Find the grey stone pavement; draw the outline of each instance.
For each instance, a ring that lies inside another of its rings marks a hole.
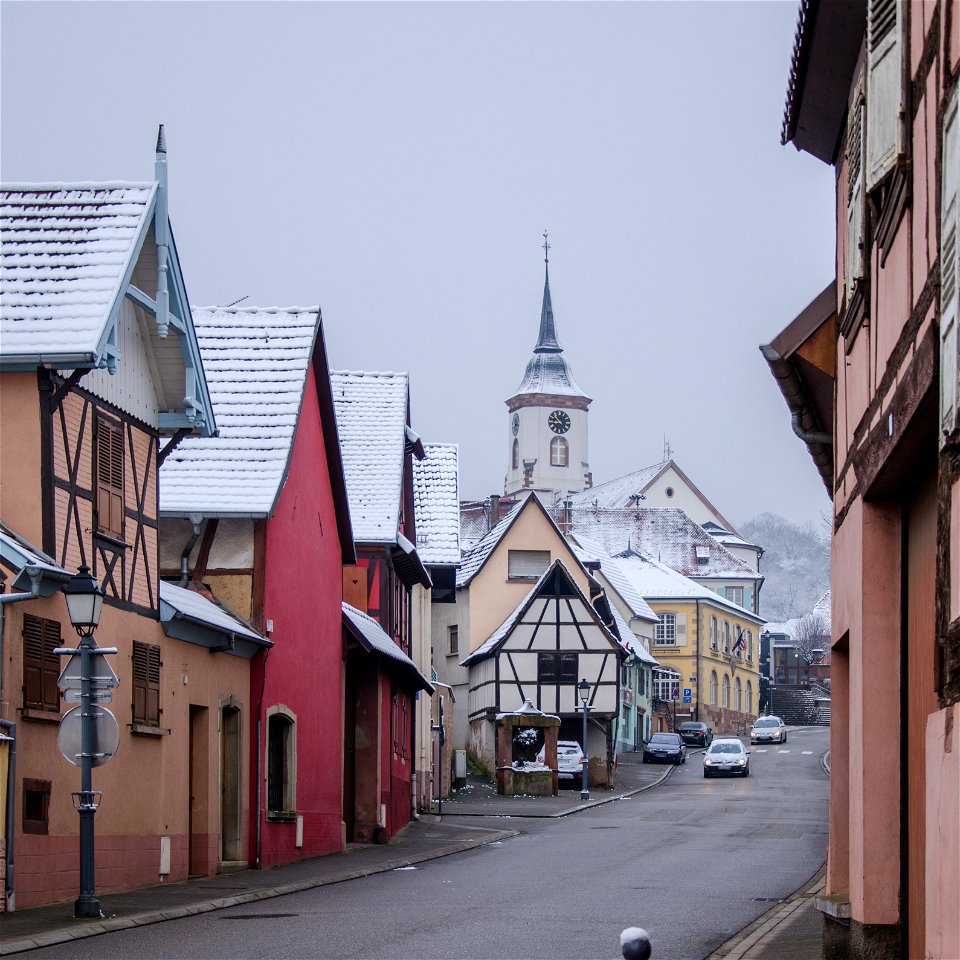
[[[654,788],[672,775],[674,766],[642,765],[639,754],[621,755],[614,790],[590,790],[590,800],[581,800],[579,790],[562,788],[560,797],[498,797],[490,785],[473,778],[451,800],[442,802],[442,815],[425,815],[405,827],[386,845],[351,845],[345,852],[264,870],[249,870],[100,896],[105,918],[98,920],[74,920],[72,901],[0,914],[0,955],[9,955],[130,927],[146,925],[279,896],[383,872],[447,856],[517,835],[510,821],[526,818],[557,818]],[[823,960],[819,916],[813,901],[823,884],[820,876],[755,921],[710,955],[706,960]]]

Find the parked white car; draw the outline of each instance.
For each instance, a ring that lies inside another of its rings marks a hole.
[[[580,744],[575,741],[564,741],[560,740],[557,744],[557,762],[558,780],[562,782],[572,781],[579,786],[582,779],[582,768],[584,760],[583,754]],[[537,763],[545,764],[545,748],[541,748],[540,752],[537,757]]]

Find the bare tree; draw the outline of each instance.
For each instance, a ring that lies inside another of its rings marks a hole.
[[[808,667],[821,660],[830,643],[830,624],[828,618],[819,612],[811,612],[796,620],[791,632],[793,644],[800,657]]]

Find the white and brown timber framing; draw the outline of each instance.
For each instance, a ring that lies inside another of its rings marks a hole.
[[[159,610],[158,583],[157,431],[111,404],[75,386],[63,396],[55,393],[59,378],[42,368],[39,372],[42,457],[43,549],[67,570],[87,564],[112,604],[155,617]],[[120,533],[104,530],[97,501],[98,431],[107,423],[117,429],[122,440],[122,528]]]

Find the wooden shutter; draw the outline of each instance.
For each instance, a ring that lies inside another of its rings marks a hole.
[[[866,188],[870,192],[894,166],[898,150],[897,135],[901,105],[901,53],[898,0],[868,0],[867,29],[866,136]]]
[[[57,682],[60,669],[59,657],[52,652],[60,645],[60,622],[25,614],[23,620],[24,678],[24,707],[55,712],[59,712],[60,706]]]
[[[133,723],[154,726],[159,726],[160,702],[160,671],[161,663],[159,646],[146,644],[135,641],[133,645]]]
[[[124,496],[124,450],[122,426],[100,417],[97,422],[96,449],[97,513],[98,531],[122,540],[123,530]]]
[[[960,372],[958,326],[960,322],[960,197],[960,114],[959,87],[955,89],[944,118],[942,149],[941,251],[940,384],[941,446],[958,425],[958,399],[960,395]]]
[[[865,279],[865,239],[864,234],[865,204],[863,153],[864,104],[861,75],[849,113],[846,149],[848,165],[846,269],[846,298],[849,303],[856,281]]]

